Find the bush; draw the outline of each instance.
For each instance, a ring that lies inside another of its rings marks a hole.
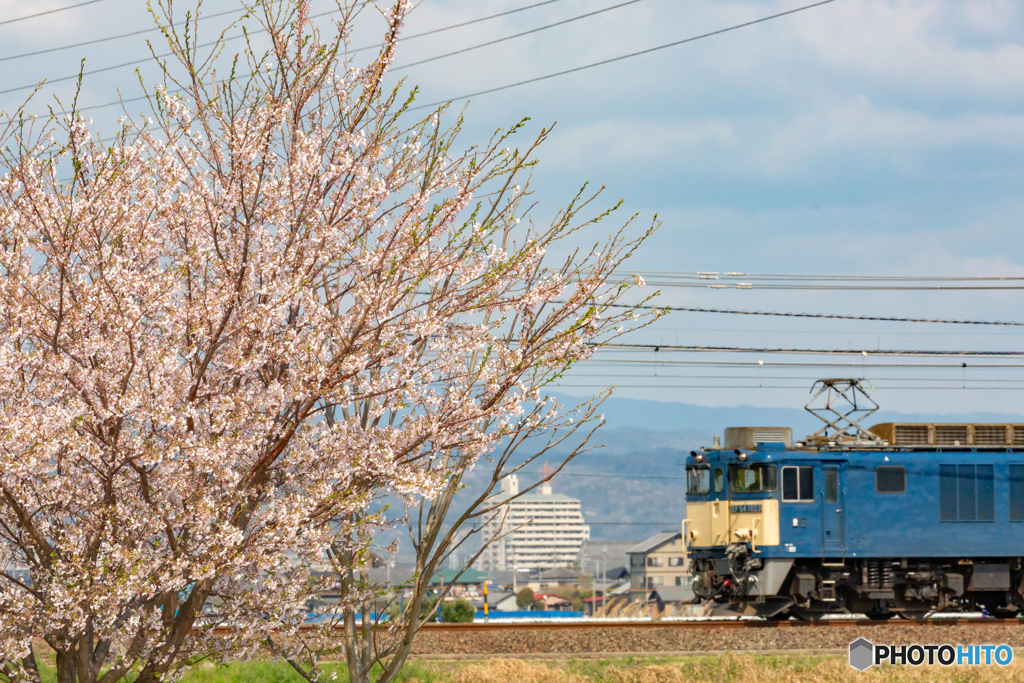
[[[528,609],[534,604],[535,600],[534,592],[531,588],[527,587],[522,589],[517,593],[516,600],[517,606],[521,609]]]
[[[546,607],[545,603],[541,600],[536,600],[533,604],[533,611],[545,611]]]
[[[450,623],[472,623],[475,616],[475,611],[468,601],[463,598],[459,598],[453,601],[445,601],[442,605],[442,621]]]
[[[437,622],[437,605],[438,601],[437,597],[424,597],[420,609],[420,618],[429,617],[427,622]],[[443,616],[443,605],[442,607],[442,618]]]

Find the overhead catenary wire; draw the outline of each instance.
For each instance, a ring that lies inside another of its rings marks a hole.
[[[998,363],[909,363],[887,362],[882,363],[860,362],[839,363],[834,362],[754,360],[746,361],[703,360],[693,359],[670,359],[598,358],[592,357],[582,362],[588,365],[609,365],[642,364],[670,367],[676,365],[714,367],[731,367],[735,366],[758,367],[814,367],[861,368],[865,367],[882,368],[927,369],[946,368],[992,369],[1024,368],[1024,364]]]
[[[653,281],[645,283],[658,288],[734,290],[789,291],[906,291],[983,291],[1004,290],[1009,291],[1024,290],[1024,284],[996,285],[923,285],[897,284],[845,284],[835,281],[789,284],[780,284],[774,281],[762,282],[739,282],[727,284],[708,284],[694,280]],[[620,281],[611,279],[607,284],[620,284]]]
[[[639,380],[669,379],[748,380],[758,380],[762,377],[752,375],[667,374],[651,375],[647,374],[589,373],[572,372],[566,375],[566,379],[587,378],[629,378]],[[874,383],[883,383],[893,381],[933,382],[966,382],[988,384],[1024,383],[1024,377],[1014,379],[998,378],[978,378],[966,379],[959,377],[928,377],[874,376],[869,379]],[[820,376],[764,375],[763,380],[815,381],[820,380]]]
[[[691,384],[617,384],[585,383],[575,384],[557,383],[550,386],[557,388],[573,388],[606,389],[610,386],[620,389],[742,389],[797,390],[807,391],[807,384],[797,385],[785,385],[739,384],[721,385]],[[923,390],[927,391],[944,390],[971,391],[1013,391],[1024,390],[1024,382],[1019,386],[977,387],[958,384],[946,386],[882,386],[879,381],[879,386],[875,387],[876,390],[891,391],[912,390],[916,391]]]
[[[610,307],[627,308],[633,308],[645,310],[667,310],[672,311],[717,314],[783,317],[798,318],[828,319],[881,322],[895,322],[941,324],[975,325],[988,326],[1024,326],[1023,322],[1007,321],[994,321],[903,317],[835,314],[801,313],[768,311],[752,311],[737,309],[726,309],[695,307],[643,305],[636,306],[627,304],[606,304]]]
[[[410,109],[434,108],[455,100],[461,100],[505,90],[562,76],[633,58],[677,46],[769,21],[831,3],[837,0],[821,0],[821,1],[739,24],[646,49],[568,69],[501,86],[491,88],[432,103],[414,106]]]
[[[639,271],[636,275],[685,279],[715,280],[722,279],[752,279],[812,281],[913,281],[917,282],[930,281],[1024,281],[1024,276],[951,276],[869,275],[803,274],[729,272],[721,273],[710,271]],[[627,277],[632,278],[634,274],[630,273]]]
[[[1024,351],[971,351],[876,349],[811,349],[777,348],[729,347],[691,345],[657,344],[595,343],[602,351],[617,350],[638,350],[674,352],[727,353],[797,354],[802,355],[912,356],[925,357],[962,357],[966,358],[977,357],[1024,357]]]
[[[694,271],[642,271],[638,273],[623,274],[610,278],[609,283],[616,284],[633,281],[638,277],[643,277],[646,283],[656,287],[675,288],[700,288],[724,290],[846,290],[851,291],[874,290],[929,291],[965,290],[1009,290],[1024,289],[1024,277],[1010,276],[899,276],[849,275],[763,274],[729,272],[725,273]]]

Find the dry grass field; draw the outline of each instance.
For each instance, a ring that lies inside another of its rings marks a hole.
[[[1007,667],[881,667],[861,673],[851,668],[842,656],[777,656],[725,655],[720,657],[695,657],[672,659],[605,660],[546,663],[522,660],[494,659],[466,665],[449,674],[451,683],[765,683],[840,683],[844,682],[873,683],[914,683],[928,681],[945,681],[961,683],[992,683],[1008,681],[1024,681],[1024,665],[1018,664]],[[447,679],[434,677],[433,682]]]

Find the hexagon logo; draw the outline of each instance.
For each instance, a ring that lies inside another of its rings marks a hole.
[[[850,666],[862,672],[873,666],[874,652],[874,647],[872,643],[861,637],[849,644],[849,662]]]

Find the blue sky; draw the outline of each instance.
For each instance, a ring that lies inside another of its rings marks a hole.
[[[495,129],[529,115],[537,127],[558,121],[533,180],[541,223],[585,181],[607,185],[607,201],[626,199],[624,212],[661,217],[664,225],[636,259],[635,270],[732,271],[768,273],[945,276],[1023,275],[1021,218],[1024,205],[1024,4],[1006,1],[837,0],[829,5],[715,37],[556,79],[474,98],[467,110],[466,145],[481,141]],[[430,102],[530,78],[722,28],[807,4],[799,1],[737,1],[642,0],[624,7],[508,42],[409,69],[404,72]],[[1020,349],[1024,333],[1008,328],[780,320],[676,313],[636,337],[635,342],[829,348]],[[665,290],[662,303],[687,306],[927,317],[1024,320],[1020,293],[729,291]],[[1023,411],[1016,387],[1024,387],[1024,370],[865,369],[885,407],[905,412]],[[139,0],[105,0],[86,7],[0,27],[0,57],[145,28],[150,22]],[[732,390],[692,388],[722,382],[691,379],[602,380],[645,385],[617,395],[711,405],[803,405],[811,376],[853,372],[842,368],[790,370],[792,390],[757,389],[773,371],[746,368]],[[623,0],[563,0],[402,45],[397,66],[617,4]],[[0,90],[75,71],[82,56],[90,69],[146,57],[145,35],[5,63]],[[424,0],[413,14],[406,33],[416,33],[531,4],[531,0]],[[138,93],[131,68],[89,76],[81,100],[84,106]],[[898,390],[908,372],[944,387],[971,378],[1023,380],[1000,389]],[[0,20],[71,4],[72,0],[0,0]],[[355,42],[371,42],[380,24],[368,15]],[[98,129],[113,122],[117,108],[92,111]],[[601,383],[600,370],[581,368],[578,384]],[[208,0],[205,12],[237,7],[237,0]],[[69,84],[54,84],[41,95],[68,96]],[[16,105],[14,95],[0,95],[0,108]],[[660,373],[695,374],[696,370],[672,367]],[[314,0],[314,12],[329,9],[328,0]],[[586,386],[561,389],[584,394]]]

